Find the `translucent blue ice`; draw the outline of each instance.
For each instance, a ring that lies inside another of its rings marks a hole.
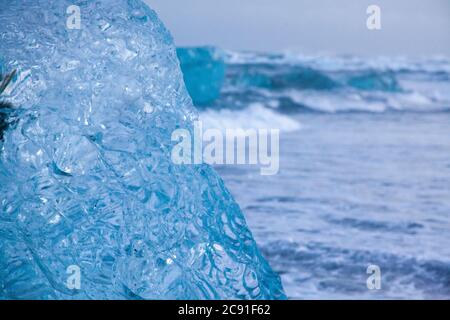
[[[189,93],[195,105],[202,106],[209,104],[215,101],[220,95],[225,76],[225,67],[224,54],[219,49],[212,47],[196,47],[194,48],[178,48],[177,51],[186,86]]]
[[[0,298],[63,299],[137,299],[285,298],[280,281],[260,253],[238,206],[216,173],[208,166],[175,166],[170,159],[172,131],[179,127],[189,127],[197,116],[185,88],[171,37],[153,11],[139,0],[76,1],[0,0],[0,55],[4,71],[17,70],[17,76],[1,97],[14,105],[15,110],[0,146]],[[81,8],[81,29],[67,29],[67,8],[74,4]],[[79,266],[81,273],[79,290],[68,285],[68,279],[74,275],[70,266]]]

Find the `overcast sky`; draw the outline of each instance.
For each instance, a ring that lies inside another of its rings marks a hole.
[[[158,14],[172,33],[178,46],[216,45],[227,49],[269,51],[292,51],[310,54],[323,53],[386,55],[409,55],[450,54],[450,0],[145,0]],[[366,26],[367,15],[366,10],[371,3],[381,7],[381,30],[369,31]]]

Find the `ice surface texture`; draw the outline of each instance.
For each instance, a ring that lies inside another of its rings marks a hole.
[[[185,88],[171,37],[153,11],[139,0],[78,1],[0,0],[0,19],[1,31],[0,54],[5,71],[17,69],[18,73],[14,82],[5,92],[4,98],[18,107],[19,120],[5,132],[0,161],[1,203],[0,228],[0,298],[65,299],[137,299],[284,298],[280,280],[260,254],[238,206],[216,173],[208,166],[175,166],[170,159],[172,130],[179,127],[189,127],[196,114]],[[74,4],[81,7],[81,30],[66,29],[67,7]],[[81,268],[81,289],[72,291],[67,286],[67,268],[73,264]]]

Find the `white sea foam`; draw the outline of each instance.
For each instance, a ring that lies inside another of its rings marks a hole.
[[[370,102],[364,99],[358,94],[350,94],[322,93],[303,91],[290,90],[285,92],[285,95],[289,97],[293,102],[304,105],[313,110],[330,113],[355,111],[376,112],[382,112],[386,111],[387,107],[384,103],[377,101]]]
[[[422,91],[390,92],[364,92],[332,91],[327,92],[310,90],[297,90],[293,89],[280,92],[272,92],[268,90],[258,90],[259,93],[267,98],[271,103],[270,107],[275,109],[280,106],[279,99],[288,99],[298,105],[299,111],[302,107],[315,111],[328,113],[351,112],[361,112],[378,113],[390,111],[429,112],[450,111],[450,99],[440,91],[426,93]]]
[[[238,110],[227,109],[215,110],[209,109],[200,113],[200,118],[203,122],[205,128],[232,129],[278,129],[285,132],[295,131],[301,129],[301,124],[288,116],[277,113],[277,112],[265,107],[262,103],[252,103],[247,108]]]

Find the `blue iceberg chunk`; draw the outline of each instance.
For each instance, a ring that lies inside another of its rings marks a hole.
[[[179,127],[190,128],[197,115],[185,88],[171,37],[153,11],[140,1],[130,0],[86,1],[63,0],[53,1],[27,0],[1,1],[0,16],[1,33],[0,54],[3,63],[2,70],[17,70],[17,76],[1,96],[17,108],[18,120],[8,128],[0,145],[0,299],[210,299],[214,298],[273,299],[285,297],[279,278],[260,254],[238,206],[216,173],[208,165],[176,166],[171,161],[171,132]],[[67,29],[68,7],[78,3],[80,10],[80,29]]]
[[[223,53],[218,49],[213,47],[194,47],[192,48],[178,48],[177,51],[186,86],[189,93],[195,105],[202,106],[210,104],[219,98],[221,90],[225,77],[226,66]]]

